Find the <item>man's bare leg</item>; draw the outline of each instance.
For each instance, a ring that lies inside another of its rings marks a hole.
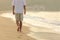
[[[20,25],[19,29],[20,27],[20,33],[22,29],[22,21],[20,21]]]
[[[17,27],[18,25],[17,31],[19,31],[19,25],[20,25],[19,21],[16,20]]]
[[[17,21],[16,19],[16,23],[18,27],[17,30],[18,31],[20,31],[21,33],[22,27],[22,21]]]

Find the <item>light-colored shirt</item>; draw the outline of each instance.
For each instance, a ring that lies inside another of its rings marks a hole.
[[[26,0],[13,0],[12,6],[13,4],[15,7],[15,8],[14,12],[17,13],[23,13],[24,9],[24,5],[26,5]]]

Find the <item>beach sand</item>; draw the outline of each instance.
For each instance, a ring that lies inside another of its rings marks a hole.
[[[17,27],[16,25],[10,18],[0,17],[0,40],[35,40],[35,39],[27,35],[27,33],[29,33],[30,32],[29,27],[28,27],[24,25],[23,26],[23,32],[21,32],[21,33],[16,31]]]
[[[0,15],[0,40],[60,40],[60,31],[59,30],[60,30],[60,26],[57,25],[53,25],[53,24],[46,23],[44,21],[41,22],[41,20],[38,21],[34,21],[39,19],[35,19],[36,16],[37,18],[40,17],[41,18],[41,17],[47,19],[47,21],[50,21],[51,22],[51,20],[55,20],[56,19],[55,17],[57,17],[58,14],[56,13],[51,15],[55,15],[55,16],[50,16],[51,14],[48,14],[48,12],[40,12],[40,13],[37,12],[36,13],[33,12],[27,12],[28,14],[26,14],[25,18],[24,18],[24,21],[23,21],[23,28],[22,28],[22,32],[18,32],[16,30],[17,29],[17,26],[16,26],[15,20],[13,20],[14,16],[12,14],[10,14],[11,12],[5,12],[3,13],[2,11]],[[49,17],[47,16],[46,15],[49,15]],[[32,17],[33,19],[29,18]],[[36,13],[38,13],[38,14],[36,15]],[[39,24],[39,27],[38,27],[38,24]],[[44,13],[46,13],[45,15]],[[56,20],[57,22],[58,20]],[[31,16],[29,17],[29,16]],[[49,19],[49,18],[51,18]],[[56,31],[56,30],[58,30]],[[50,13],[50,12],[49,13]],[[33,15],[34,14],[34,15]],[[57,15],[56,14],[57,14]],[[28,16],[27,16],[28,15]],[[27,17],[26,17],[27,16]],[[32,16],[33,16],[33,17]],[[60,16],[59,16],[60,17]],[[59,19],[59,18],[58,18]],[[34,19],[34,20],[33,20]],[[31,21],[32,20],[32,21]],[[40,23],[40,24],[39,23]],[[34,24],[35,24],[35,25]],[[37,25],[36,25],[37,24]]]

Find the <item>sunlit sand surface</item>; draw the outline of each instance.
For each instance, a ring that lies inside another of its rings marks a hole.
[[[13,14],[12,13],[12,12],[1,13],[0,16],[0,40],[60,40],[60,12],[29,12],[29,10],[25,16],[24,14],[23,27],[22,32],[21,33],[16,31],[17,27],[15,23],[15,18]]]

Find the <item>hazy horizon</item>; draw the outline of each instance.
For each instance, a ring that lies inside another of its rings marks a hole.
[[[60,11],[60,1],[58,0],[27,0],[27,10],[32,11]],[[0,11],[8,10],[12,10],[12,0],[0,0]]]

